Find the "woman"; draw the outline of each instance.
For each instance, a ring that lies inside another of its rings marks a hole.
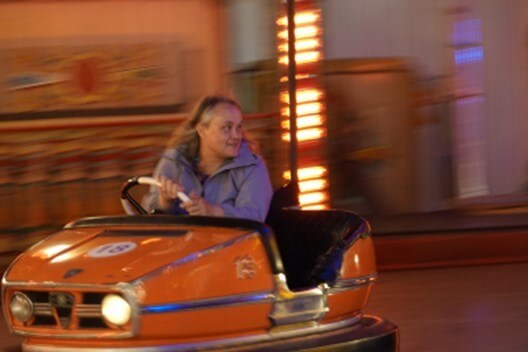
[[[158,163],[153,175],[160,183],[161,187],[152,187],[143,204],[151,211],[158,209],[170,214],[185,213],[197,215],[220,216],[242,218],[264,221],[267,214],[272,194],[271,183],[266,166],[262,158],[254,153],[242,130],[242,115],[240,107],[235,101],[223,96],[209,96],[202,99],[191,116],[174,132],[167,149]],[[178,192],[183,192],[191,198],[183,202],[178,197]]]

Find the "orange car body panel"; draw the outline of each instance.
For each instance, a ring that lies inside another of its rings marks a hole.
[[[129,227],[109,228],[76,228],[63,230],[33,247],[17,260],[16,265],[12,267],[7,277],[8,281],[26,281],[29,277],[33,281],[38,282],[43,280],[56,282],[92,284],[108,284],[131,281],[173,261],[204,249],[212,247],[247,233],[247,231],[221,228],[206,228],[178,226],[171,229],[175,231],[188,231],[185,235],[170,237],[156,237],[155,232],[159,230],[171,230],[166,227],[150,228],[152,235],[145,231],[145,236],[129,236],[125,238],[100,235],[106,231],[110,233],[113,229],[121,231],[138,229]],[[105,245],[125,242],[132,242],[137,246],[126,253],[97,257],[88,253],[97,248],[104,249]],[[72,268],[78,268],[84,270],[79,274],[69,278],[64,278],[65,273]],[[112,272],[112,276],[108,276],[108,272]]]
[[[371,236],[358,239],[345,254],[341,271],[341,278],[345,280],[360,277],[366,277],[376,272],[376,267],[374,245]],[[335,321],[339,319],[344,319],[358,313],[362,309],[366,306],[372,285],[370,284],[354,290],[347,290],[340,292],[330,293],[328,297],[328,303],[329,311],[322,320],[323,323]]]

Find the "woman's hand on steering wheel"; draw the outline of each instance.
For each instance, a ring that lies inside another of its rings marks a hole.
[[[160,176],[156,179],[160,184],[159,189],[158,204],[160,208],[165,209],[169,208],[171,203],[178,197],[178,192],[184,192],[184,189],[179,183],[164,176]]]
[[[215,204],[210,203],[202,197],[199,196],[192,190],[189,196],[189,201],[184,202],[180,205],[184,209],[191,215],[219,216],[223,216],[224,212],[222,208]]]

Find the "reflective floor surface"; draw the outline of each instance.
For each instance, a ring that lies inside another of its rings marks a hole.
[[[461,351],[496,352],[500,351],[517,352],[528,351],[528,263],[515,264],[385,272],[380,273],[379,280],[374,289],[367,312],[383,316],[400,326],[401,352],[430,352]]]

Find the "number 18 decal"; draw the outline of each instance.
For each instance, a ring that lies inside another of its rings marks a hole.
[[[133,242],[117,242],[115,243],[111,243],[102,245],[95,248],[89,251],[88,254],[89,257],[108,257],[120,255],[128,252],[133,250],[137,245]]]

